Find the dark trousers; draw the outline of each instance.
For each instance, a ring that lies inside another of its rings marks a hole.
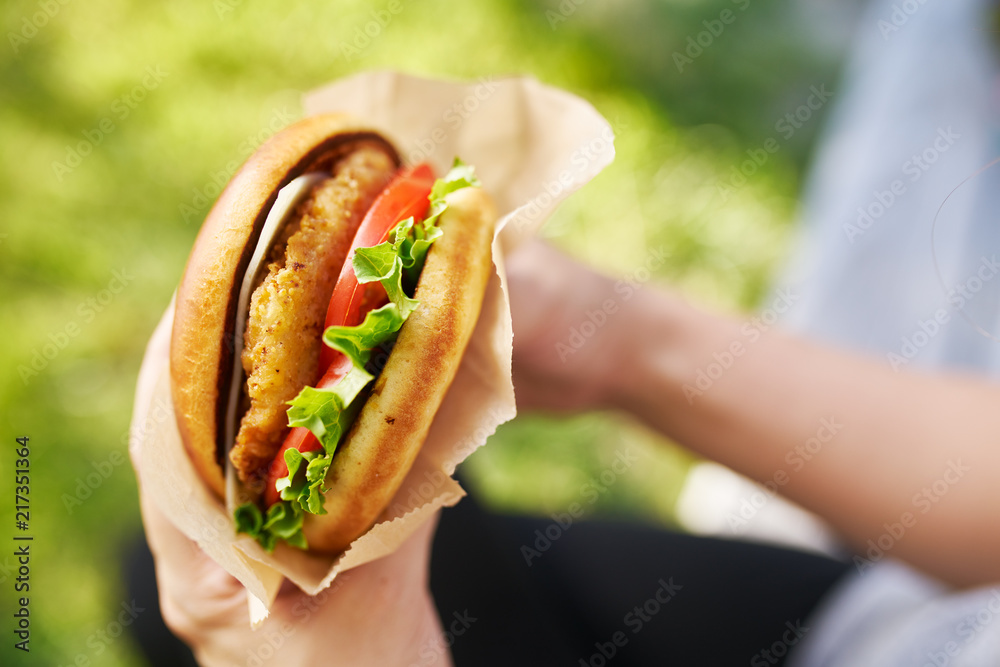
[[[528,665],[602,666],[659,665],[698,666],[781,665],[787,653],[809,632],[808,614],[850,565],[821,556],[744,542],[697,537],[632,523],[599,520],[537,519],[496,515],[485,511],[468,497],[457,506],[444,510],[434,545],[430,582],[457,666]]]

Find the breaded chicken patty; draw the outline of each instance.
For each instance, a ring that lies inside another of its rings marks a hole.
[[[318,381],[318,361],[328,301],[362,219],[376,197],[387,184],[394,171],[393,160],[382,150],[373,146],[365,146],[345,157],[335,168],[332,176],[316,185],[306,201],[299,206],[272,252],[266,275],[252,294],[242,356],[242,364],[247,377],[246,390],[250,406],[243,418],[230,457],[242,481],[248,484],[262,475],[277,453],[287,432],[287,403],[305,387]]]

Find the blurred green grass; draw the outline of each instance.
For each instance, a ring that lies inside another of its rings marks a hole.
[[[611,275],[627,275],[644,260],[649,248],[663,246],[670,259],[654,280],[675,285],[695,298],[722,308],[751,308],[762,298],[788,244],[800,177],[820,119],[805,126],[725,202],[715,185],[773,132],[776,120],[803,102],[809,86],[833,80],[832,59],[803,33],[787,1],[757,0],[680,73],[673,55],[734,1],[676,0],[565,3],[510,0],[400,2],[402,7],[367,45],[356,37],[389,2],[287,3],[103,0],[62,5],[48,18],[39,2],[8,2],[0,10],[8,42],[0,50],[0,274],[2,280],[0,382],[4,442],[0,449],[1,470],[12,471],[14,437],[29,435],[32,447],[32,653],[28,663],[4,641],[0,664],[71,664],[79,657],[101,665],[143,665],[129,639],[104,642],[97,633],[113,622],[127,596],[121,582],[119,555],[140,531],[131,466],[110,464],[113,451],[123,454],[136,372],[145,343],[177,283],[201,218],[211,202],[199,203],[196,194],[232,161],[246,158],[246,144],[277,117],[298,113],[298,93],[361,69],[389,67],[450,78],[525,72],[587,98],[618,128],[616,163],[558,211],[544,233],[555,243]],[[667,525],[691,456],[619,416],[599,414],[565,418],[525,416],[506,426],[464,465],[466,476],[486,502],[500,509],[541,514],[563,511],[624,451],[635,452],[640,462],[586,506],[591,513],[626,515]],[[53,167],[105,118],[115,127],[67,174]],[[0,556],[1,609],[7,638],[13,593],[9,557]],[[166,74],[132,109],[120,100],[143,80],[149,67]],[[13,480],[4,474],[0,519],[13,532]],[[101,483],[90,489],[86,476],[97,471]]]

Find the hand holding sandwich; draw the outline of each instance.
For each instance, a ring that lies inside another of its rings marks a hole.
[[[212,560],[198,545],[175,527],[143,490],[140,441],[134,440],[129,450],[140,481],[140,503],[147,540],[155,559],[161,611],[166,624],[192,648],[200,664],[208,667],[241,664],[269,664],[267,657],[275,654],[282,665],[359,665],[396,664],[451,665],[443,632],[428,589],[427,576],[430,545],[436,521],[425,522],[395,553],[340,574],[331,587],[312,598],[286,582],[271,608],[269,617],[254,631],[249,625],[247,592],[243,585]],[[161,324],[148,346],[137,386],[133,424],[146,424],[157,376],[169,356],[170,330]]]
[[[266,665],[268,656],[277,655],[281,665],[447,665],[451,664],[442,629],[427,586],[429,550],[435,521],[426,522],[393,554],[341,574],[330,588],[311,598],[287,583],[272,606],[270,616],[254,631],[248,624],[247,590],[169,522],[151,501],[139,494],[147,539],[156,561],[156,572],[162,614],[167,625],[192,648],[200,664],[207,667],[252,664],[253,655]]]
[[[311,557],[333,560],[380,520],[417,456],[472,335],[493,265],[491,254],[495,209],[470,168],[459,163],[436,179],[430,165],[401,166],[396,148],[382,135],[346,117],[329,114],[307,118],[273,137],[245,163],[224,191],[203,224],[176,295],[176,308],[151,341],[139,383],[134,423],[144,424],[154,386],[168,358],[172,404],[183,449],[213,502],[231,507],[231,536],[246,533],[279,560],[291,549],[309,550]],[[447,664],[447,651],[427,588],[427,563],[433,516],[387,556],[339,574],[331,586],[310,598],[286,582],[259,631],[249,631],[247,590],[166,516],[146,492],[140,496],[167,623],[194,648],[203,664],[238,664],[268,657],[280,642],[282,664]],[[143,465],[139,437],[132,453],[141,482],[169,477],[162,465]],[[242,544],[258,559],[262,552],[244,536]]]

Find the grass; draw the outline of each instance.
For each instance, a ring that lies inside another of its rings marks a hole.
[[[12,471],[14,437],[30,435],[32,451],[32,664],[142,665],[129,640],[101,640],[125,600],[118,554],[140,531],[134,476],[123,456],[135,377],[145,342],[176,285],[216,180],[224,178],[228,163],[243,160],[268,125],[298,113],[299,92],[358,70],[388,67],[437,76],[464,77],[524,72],[587,98],[618,127],[617,162],[557,212],[545,233],[553,242],[604,271],[627,276],[652,247],[664,247],[670,260],[653,278],[718,307],[751,308],[762,298],[787,246],[796,193],[818,120],[803,128],[724,202],[716,185],[769,136],[777,119],[801,103],[810,84],[831,80],[831,65],[799,33],[784,1],[755,1],[681,72],[673,56],[733,1],[584,2],[563,16],[556,1],[490,0],[475,3],[403,2],[278,3],[104,0],[65,4],[43,22],[38,2],[10,2],[0,10],[8,41],[0,54],[0,277],[2,281],[0,379],[4,445],[0,449],[0,470]],[[628,515],[667,525],[691,456],[620,416],[599,414],[560,419],[528,415],[506,426],[465,465],[466,476],[489,504],[504,510],[548,515],[581,501],[591,513]],[[0,555],[0,605],[7,633],[13,607],[11,558]],[[594,496],[591,485],[623,451],[640,461]],[[0,650],[0,664],[25,664],[7,640]],[[0,521],[13,526],[12,499],[0,503]],[[3,497],[12,498],[13,482],[5,473]],[[365,27],[378,34],[364,41]]]

